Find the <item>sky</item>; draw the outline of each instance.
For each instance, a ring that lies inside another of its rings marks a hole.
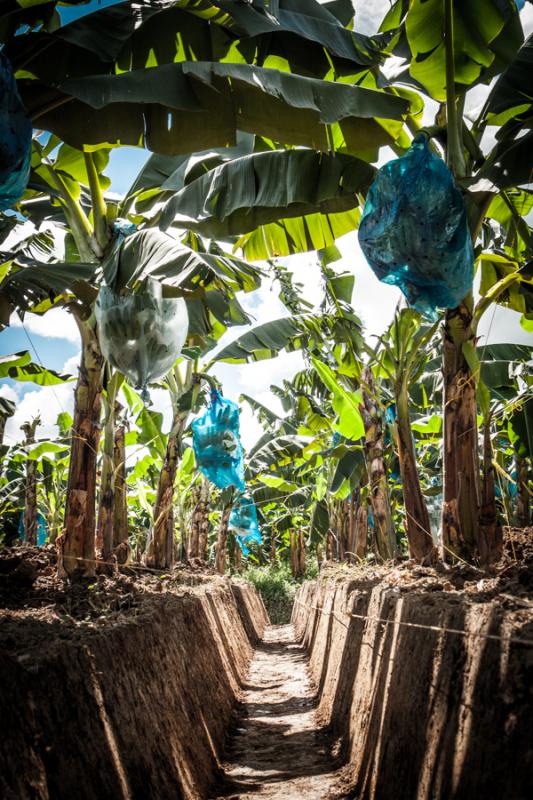
[[[76,376],[80,352],[79,336],[74,320],[68,312],[57,308],[42,316],[26,314],[24,325],[14,315],[11,327],[0,333],[0,356],[29,349],[34,360],[52,369]],[[334,266],[355,274],[353,306],[364,324],[367,336],[380,335],[390,323],[401,294],[399,290],[379,282],[367,265],[358,245],[356,232],[337,241],[343,259]],[[22,439],[21,425],[40,413],[42,423],[38,435],[42,437],[56,436],[55,420],[61,411],[73,411],[73,383],[41,388],[31,383],[0,382],[0,395],[17,402],[16,414],[7,422],[5,442],[10,443]],[[304,365],[301,353],[289,353],[272,360],[248,365],[218,365],[213,371],[222,382],[224,395],[238,401],[240,393],[247,393],[277,413],[282,412],[280,403],[270,390],[270,386],[289,378]],[[489,343],[511,341],[531,344],[531,337],[519,326],[519,315],[515,312],[496,307],[485,315],[480,327],[481,340]],[[107,173],[111,179],[111,191],[121,194],[125,192],[148,156],[148,152],[130,147],[112,149]],[[243,306],[257,325],[289,314],[278,298],[279,286],[267,280],[258,291],[239,297]],[[302,284],[304,297],[315,306],[321,301],[319,272],[315,254],[302,254],[284,260],[297,282]],[[373,0],[373,2],[356,2],[357,30],[362,33],[375,33],[378,22],[389,7],[388,0]],[[245,448],[250,448],[261,433],[261,427],[244,403],[241,415],[241,434]],[[166,430],[170,427],[170,402],[165,391],[156,389],[151,392],[153,407],[164,413]],[[533,28],[533,8],[527,5],[521,15],[527,36]],[[469,108],[480,104],[487,89],[483,87],[472,93]],[[221,344],[226,344],[239,336],[243,329],[231,328],[224,336]],[[77,11],[73,9],[61,9],[63,21],[68,21]],[[95,2],[80,8],[87,12],[99,4]],[[104,0],[100,5],[111,5],[115,0]],[[382,160],[392,157],[390,153],[382,155]]]

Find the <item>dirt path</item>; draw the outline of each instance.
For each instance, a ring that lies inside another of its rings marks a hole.
[[[327,738],[318,725],[315,715],[315,697],[309,681],[306,652],[294,641],[294,633],[291,626],[273,626],[266,629],[264,640],[257,649],[250,668],[244,701],[243,713],[230,746],[226,768],[227,784],[225,793],[219,796],[234,799],[255,796],[285,800],[323,800],[343,796],[335,792],[336,777],[334,764],[329,751]]]

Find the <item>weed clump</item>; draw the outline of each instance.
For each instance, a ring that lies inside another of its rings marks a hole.
[[[294,580],[288,565],[280,564],[274,566],[249,566],[241,576],[253,584],[260,593],[270,618],[271,624],[286,624],[290,622],[295,593],[298,587],[302,581],[315,577],[309,567],[302,579]]]

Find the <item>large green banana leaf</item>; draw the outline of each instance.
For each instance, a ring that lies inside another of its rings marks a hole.
[[[347,64],[352,72],[377,65],[381,59],[382,37],[367,37],[347,29],[336,16],[315,0],[281,0],[275,9],[257,0],[250,2],[235,2],[199,3],[194,0],[181,0],[177,3],[121,4],[101,9],[54,30],[41,29],[10,43],[9,54],[16,61],[23,61],[26,70],[43,79],[49,78],[54,68],[58,77],[87,74],[88,64],[92,63],[94,73],[108,72],[111,64],[116,64],[119,72],[187,60],[230,60],[267,66],[265,59],[285,60],[287,70],[324,77],[334,59],[337,73]]]
[[[510,63],[523,40],[523,33],[516,4],[510,0],[456,0],[453,4],[453,45],[456,86],[460,92],[482,81],[487,82]],[[393,29],[403,25],[398,54],[405,57],[404,45],[410,50],[409,71],[411,78],[425,89],[430,96],[438,101],[444,101],[446,97],[445,0],[396,0],[381,29]]]
[[[92,286],[98,275],[98,265],[93,264],[57,262],[47,263],[19,255],[9,260],[5,276],[0,282],[0,324],[7,325],[11,314],[14,309],[22,311],[31,310],[37,313],[48,310],[54,303],[57,296],[69,291],[85,301],[93,299],[97,295]]]
[[[158,280],[165,285],[193,289],[197,287],[250,291],[257,288],[260,283],[261,272],[241,259],[225,254],[213,244],[214,252],[203,252],[191,249],[167,234],[155,228],[147,228],[125,238],[103,265],[104,273],[107,283],[118,290],[149,276]]]
[[[141,145],[161,154],[180,154],[235,144],[236,130],[260,134],[275,141],[306,146],[325,151],[335,149],[374,158],[381,144],[392,143],[401,130],[401,123],[392,131],[390,123],[380,124],[379,120],[401,120],[409,107],[409,102],[395,95],[358,86],[321,80],[248,65],[208,62],[183,62],[115,75],[98,75],[68,79],[55,88],[46,89],[37,81],[20,82],[26,105],[42,126],[73,146],[112,144]]]
[[[22,351],[17,353],[0,357],[0,379],[10,378],[17,381],[28,382],[32,382],[42,386],[49,386],[64,383],[74,379],[69,375],[64,375],[48,369],[39,364],[33,363],[29,351]]]
[[[302,314],[275,320],[256,326],[222,349],[213,360],[231,363],[248,363],[276,357],[283,350],[290,352],[311,346],[313,341],[318,342],[323,335],[322,326],[326,320],[324,315]]]
[[[267,322],[253,327],[221,350],[213,360],[231,363],[248,363],[276,357],[283,350],[290,352],[304,349],[311,352],[321,345],[323,341],[348,342],[354,349],[360,349],[361,333],[361,322],[355,314],[346,314],[344,319],[339,319],[336,314],[320,313],[302,313]]]
[[[16,406],[14,402],[4,397],[0,397],[0,418],[2,417],[4,418],[12,416],[15,412]]]
[[[0,42],[4,43],[16,36],[20,37],[20,32],[26,28],[28,29],[38,28],[49,23],[53,20],[55,11],[59,0],[37,0],[33,2],[26,0],[2,0],[2,12],[0,18]],[[88,0],[69,0],[69,5],[84,5]]]
[[[237,142],[235,147],[223,147],[195,153],[175,156],[161,155],[157,153],[152,154],[136,177],[133,183],[126,193],[122,204],[122,208],[129,208],[135,199],[135,210],[142,213],[154,203],[167,194],[181,190],[186,184],[209,169],[213,169],[220,164],[252,153],[254,149],[255,139],[254,135],[238,132],[236,136]]]
[[[324,215],[341,213],[355,208],[358,204],[357,193],[365,194],[375,175],[375,169],[364,161],[350,156],[299,149],[268,151],[249,155],[226,162],[186,185],[168,200],[160,218],[160,228],[167,229],[174,220],[215,238],[222,238],[245,234],[274,221],[320,213]]]
[[[309,546],[311,547],[317,544],[322,544],[327,533],[328,533],[330,526],[329,512],[328,505],[325,499],[316,502],[313,508],[310,521]]]
[[[272,223],[260,226],[255,230],[241,236],[236,244],[234,249],[240,249],[245,258],[252,261],[324,249],[334,245],[337,239],[358,228],[361,212],[357,207],[347,211],[327,214],[316,213],[298,217],[281,218]]]
[[[530,35],[518,52],[515,58],[505,71],[499,76],[491,90],[484,107],[481,118],[481,123],[501,124],[512,117],[530,110],[533,103],[533,89],[532,85],[533,61],[533,35]]]
[[[300,436],[296,435],[286,436],[287,435],[274,437],[269,433],[261,437],[250,452],[247,460],[248,466],[254,473],[260,473],[264,471],[271,470],[276,467],[291,463],[296,458],[302,455],[303,450],[312,441],[311,437]]]

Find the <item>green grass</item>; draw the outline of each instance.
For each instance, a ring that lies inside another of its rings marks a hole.
[[[256,567],[250,566],[241,576],[254,585],[261,595],[272,624],[286,624],[290,622],[293,603],[296,591],[301,582],[293,580],[289,566],[281,563],[275,567],[267,566]],[[311,579],[315,576],[310,569],[303,579]]]

